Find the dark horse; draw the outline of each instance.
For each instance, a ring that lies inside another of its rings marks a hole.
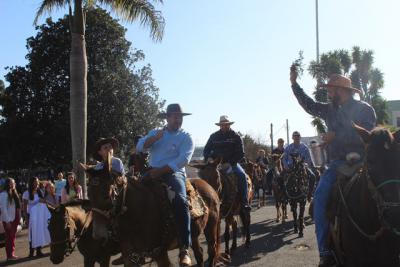
[[[118,234],[125,266],[134,266],[138,264],[138,259],[145,257],[154,259],[158,266],[171,266],[167,252],[178,247],[178,239],[174,221],[170,214],[169,204],[160,195],[165,194],[164,189],[158,182],[150,181],[151,186],[136,180],[131,179],[119,188],[115,186],[115,180],[112,174],[110,161],[105,163],[103,169],[97,171],[87,167],[86,171],[89,175],[89,187],[88,193],[96,212],[108,220],[113,220],[112,224]],[[198,266],[204,266],[203,253],[199,240],[200,234],[204,231],[208,246],[209,266],[215,266],[218,260],[219,252],[219,199],[217,194],[211,186],[201,179],[189,179],[192,185],[203,199],[208,210],[204,215],[191,220],[191,227],[192,247]],[[110,213],[111,194],[116,196],[114,200],[119,209]],[[120,191],[116,194],[110,193]]]
[[[366,155],[362,169],[346,182],[339,178],[337,184],[334,188],[328,211],[333,212],[335,216],[330,215],[331,227],[331,234],[335,253],[340,263],[346,266],[384,266],[391,267],[400,266],[399,258],[400,248],[400,130],[393,135],[385,128],[376,128],[370,132],[360,127],[354,126],[366,145]]]
[[[314,181],[310,181],[310,178],[308,174],[302,157],[297,153],[290,154],[292,159],[293,165],[290,169],[286,171],[284,175],[286,194],[289,200],[289,204],[290,204],[294,222],[293,226],[294,228],[294,232],[298,234],[299,237],[303,237],[304,223],[304,215],[305,207],[307,199],[311,200],[312,189],[314,186]],[[299,206],[299,213],[296,212]]]
[[[286,191],[283,180],[282,173],[283,169],[282,167],[281,156],[273,153],[269,159],[269,170],[272,175],[272,189],[275,201],[276,211],[277,213],[276,218],[276,222],[280,222],[284,223],[287,218],[287,202]]]
[[[236,192],[236,185],[231,183],[233,182],[227,178],[223,171],[220,171],[220,166],[221,160],[218,159],[212,162],[189,165],[198,169],[198,176],[208,182],[219,194],[222,200],[221,209],[221,218],[225,218],[225,231],[224,235],[225,245],[225,254],[230,255],[237,247],[237,222],[234,216],[239,215],[243,225],[243,232],[245,235],[245,246],[250,247],[250,221],[251,223],[250,213],[241,208],[240,202],[240,196]],[[249,190],[248,199],[251,204],[253,192],[250,177],[248,177],[248,188]],[[231,225],[233,234],[232,247],[229,246],[230,236],[230,229]]]
[[[51,251],[50,258],[53,264],[60,264],[64,259],[64,257],[70,254],[76,245],[84,258],[84,266],[87,267],[94,266],[97,261],[101,267],[105,267],[109,266],[110,256],[119,253],[119,246],[115,243],[111,243],[105,244],[92,238],[92,218],[90,202],[87,200],[77,200],[64,204],[62,204],[56,208],[48,207],[51,213],[51,217],[48,228],[51,236],[50,253]]]

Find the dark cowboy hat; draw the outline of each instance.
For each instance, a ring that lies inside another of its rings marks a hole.
[[[166,112],[163,112],[159,114],[158,115],[159,118],[165,119],[168,115],[173,114],[181,114],[183,116],[191,115],[191,113],[183,113],[180,105],[175,103],[176,104],[171,104],[167,106]]]
[[[110,143],[115,151],[119,146],[119,142],[116,138],[112,137],[110,138],[101,138],[95,143],[93,151],[93,158],[98,161],[102,161],[102,158],[98,153],[102,145]]]

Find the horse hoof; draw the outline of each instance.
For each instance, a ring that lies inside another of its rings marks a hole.
[[[296,228],[294,228],[294,233],[298,233],[298,229]]]
[[[302,238],[304,236],[303,232],[300,232],[298,235],[299,238]]]

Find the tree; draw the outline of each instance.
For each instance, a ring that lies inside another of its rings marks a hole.
[[[69,18],[67,16],[57,22],[47,19],[46,24],[39,26],[37,35],[27,40],[28,55],[27,53],[28,64],[24,67],[13,67],[6,76],[9,86],[4,90],[0,90],[0,103],[3,120],[0,124],[0,134],[5,160],[5,166],[12,168],[47,166],[57,166],[71,163],[71,141],[69,133],[70,126],[69,99],[69,57],[70,49]],[[131,44],[124,37],[126,30],[103,9],[89,9],[86,18],[86,38],[88,46],[88,128],[89,148],[100,137],[116,136],[122,144],[122,157],[132,145],[134,135],[143,133],[161,123],[157,116],[164,102],[159,100],[158,89],[154,84],[151,67],[146,65],[139,68],[136,66],[144,60],[143,51],[131,50]]]
[[[377,122],[382,124],[386,122],[388,118],[386,111],[386,101],[381,97],[380,92],[384,85],[383,73],[379,69],[372,67],[374,59],[372,50],[361,50],[359,47],[355,46],[350,53],[348,50],[336,50],[322,54],[319,63],[312,61],[309,67],[309,73],[316,79],[318,84],[327,82],[331,74],[340,74],[349,76],[352,81],[352,86],[361,89],[363,93],[360,99],[367,102],[373,106],[377,115]],[[317,101],[323,102],[327,102],[327,93],[326,89],[315,89],[314,96]],[[312,123],[320,133],[325,131],[326,127],[320,119],[314,118]]]
[[[254,162],[256,160],[258,151],[261,149],[264,149],[267,153],[268,151],[268,150],[267,146],[262,144],[261,142],[256,140],[251,136],[248,134],[246,134],[244,135],[239,132],[238,134],[242,137],[243,145],[244,147],[245,157],[250,160]]]
[[[163,35],[164,25],[164,20],[160,12],[155,10],[153,5],[149,1],[143,0],[64,0],[43,0],[36,14],[35,21],[47,11],[50,12],[54,9],[64,7],[68,5],[70,22],[69,23],[71,36],[70,65],[70,108],[71,131],[72,151],[74,166],[77,167],[77,161],[86,162],[87,117],[87,61],[85,35],[85,27],[86,13],[87,9],[94,6],[97,2],[108,7],[117,13],[120,17],[129,21],[139,20],[142,25],[150,27],[151,37],[155,40],[161,40]],[[85,172],[81,171],[78,174],[78,178],[83,187],[84,194],[86,194]],[[154,0],[153,2],[158,2],[162,3],[162,0]]]

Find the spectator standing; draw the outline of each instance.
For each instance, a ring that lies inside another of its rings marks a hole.
[[[20,200],[18,194],[16,190],[16,185],[14,179],[8,177],[5,181],[3,190],[0,194],[0,219],[2,223],[5,230],[6,242],[6,247],[7,261],[17,260],[18,258],[15,254],[15,243],[17,228],[20,218],[20,211],[21,205]]]

